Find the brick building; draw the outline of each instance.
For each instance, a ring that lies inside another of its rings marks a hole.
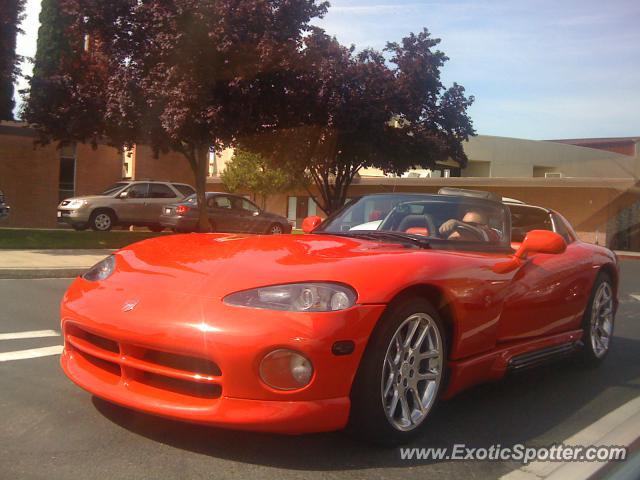
[[[490,190],[502,195],[559,210],[572,222],[583,239],[609,245],[615,237],[619,247],[640,250],[640,234],[635,234],[633,228],[640,223],[640,159],[639,138],[558,140],[542,142],[480,135],[473,138],[464,146],[470,160],[468,168],[459,172],[454,165],[442,164],[435,170],[414,170],[400,177],[390,177],[372,169],[362,171],[350,190],[351,197],[369,193],[395,191],[434,192],[445,185]],[[16,122],[1,122],[0,127],[0,187],[12,209],[12,214],[1,226],[56,228],[56,207],[60,200],[75,195],[95,194],[111,184],[126,178],[168,180],[194,184],[193,175],[186,159],[176,153],[167,153],[155,159],[149,146],[138,146],[131,151],[123,151],[101,144],[95,149],[87,145],[72,145],[59,148],[55,145],[35,146],[36,132],[24,124]],[[300,225],[304,216],[322,213],[305,190],[269,197],[266,209],[286,216]],[[208,190],[225,191],[219,175],[232,155],[230,150],[210,157]]]

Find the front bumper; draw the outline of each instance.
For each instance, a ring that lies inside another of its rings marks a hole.
[[[57,221],[63,223],[71,224],[75,224],[88,223],[90,216],[90,212],[88,208],[83,208],[72,210],[70,209],[58,208],[57,213]]]
[[[79,278],[72,286],[63,301],[61,313],[65,344],[61,364],[66,375],[79,386],[99,397],[124,406],[159,416],[235,429],[293,434],[338,430],[346,425],[350,409],[349,392],[368,338],[385,306],[379,305],[362,305],[343,312],[307,314],[246,309],[224,305],[220,300],[185,294],[175,294],[161,301],[156,291],[153,298],[141,298],[136,310],[125,313],[120,308],[126,298],[116,291],[106,292]],[[258,372],[260,361],[265,354],[277,348],[289,348],[303,353],[314,364],[314,375],[308,387],[292,392],[274,390],[261,381]],[[336,356],[331,353],[333,342],[353,339],[356,351],[346,356]],[[204,373],[183,363],[185,358],[205,360],[216,365],[220,372]],[[78,339],[77,329],[88,333],[89,342]]]
[[[348,419],[350,402],[348,397],[311,401],[276,401],[241,399],[223,396],[207,405],[177,403],[161,397],[144,383],[129,382],[125,384],[101,381],[84,365],[82,359],[65,349],[61,358],[61,364],[65,373],[74,383],[98,397],[117,404],[146,413],[173,419],[231,429],[290,434],[298,434],[314,432],[338,430],[344,428]]]

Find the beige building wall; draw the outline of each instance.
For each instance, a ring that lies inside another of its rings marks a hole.
[[[469,166],[461,172],[463,177],[521,178],[537,176],[544,176],[545,171],[561,173],[564,177],[598,178],[631,178],[640,174],[640,160],[638,156],[631,156],[602,150],[546,141],[539,141],[482,135],[468,139],[463,148],[469,159]],[[382,171],[375,169],[365,169],[360,172],[362,177],[374,176],[372,177],[384,176]],[[413,171],[423,177],[429,176],[429,171],[417,169]]]

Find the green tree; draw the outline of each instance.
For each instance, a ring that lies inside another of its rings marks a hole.
[[[447,89],[441,82],[440,72],[448,58],[436,48],[441,40],[432,38],[426,29],[418,34],[410,34],[399,43],[389,43],[383,52],[368,49],[357,53],[354,48],[346,48],[318,28],[305,38],[305,46],[296,65],[288,71],[287,88],[292,94],[289,100],[289,116],[276,124],[263,123],[262,134],[243,139],[244,148],[260,153],[274,165],[309,177],[317,189],[308,191],[321,209],[329,215],[344,204],[350,185],[363,168],[374,167],[391,174],[401,174],[415,167],[432,168],[439,162],[450,159],[464,167],[468,161],[461,144],[475,133],[467,111],[474,99],[466,96],[464,88],[455,83]]]
[[[73,54],[73,50],[72,45],[81,43],[83,39],[76,39],[72,42],[72,37],[67,33],[72,21],[69,15],[65,13],[60,4],[60,0],[42,0],[40,16],[39,15],[40,26],[38,31],[37,48],[34,61],[33,78],[37,79],[46,77],[60,73],[60,64],[64,58]]]
[[[19,26],[23,18],[25,0],[3,0],[0,4],[0,120],[9,120],[13,119],[13,110],[15,105],[13,100],[14,90],[14,85],[19,73],[18,66],[22,59],[16,53],[16,46],[17,36],[20,31]]]
[[[256,201],[260,198],[261,208],[266,208],[267,198],[271,195],[287,191],[302,185],[302,182],[287,170],[275,167],[270,167],[266,161],[258,154],[241,150],[236,150],[231,160],[226,164],[225,169],[221,174],[221,178],[227,188],[232,192],[247,191],[252,193]]]
[[[39,19],[40,25],[38,32],[37,46],[32,75],[29,79],[29,86],[21,116],[34,125],[45,125],[49,124],[55,126],[57,138],[66,128],[67,122],[73,121],[72,104],[69,100],[74,94],[69,75],[65,76],[65,70],[82,72],[80,59],[82,51],[83,41],[81,37],[72,36],[69,31],[72,25],[72,18],[64,10],[60,0],[42,0]],[[88,125],[87,119],[82,119],[81,124]]]

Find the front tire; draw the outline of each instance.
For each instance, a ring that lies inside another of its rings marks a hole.
[[[115,224],[116,220],[115,215],[107,210],[97,210],[92,213],[90,219],[89,223],[92,229],[92,230],[105,232],[111,230]]]
[[[351,409],[348,429],[367,441],[387,446],[392,446],[409,442],[421,434],[444,386],[444,377],[447,348],[446,330],[437,310],[426,300],[414,297],[402,300],[390,306],[374,331],[365,352],[351,392]]]
[[[597,367],[602,363],[609,351],[614,327],[614,291],[611,278],[606,272],[600,272],[597,277],[586,309],[584,314],[582,326],[583,330],[583,347],[578,355],[579,362],[586,367]]]
[[[74,230],[77,231],[84,231],[89,227],[88,223],[76,223],[71,225]]]

